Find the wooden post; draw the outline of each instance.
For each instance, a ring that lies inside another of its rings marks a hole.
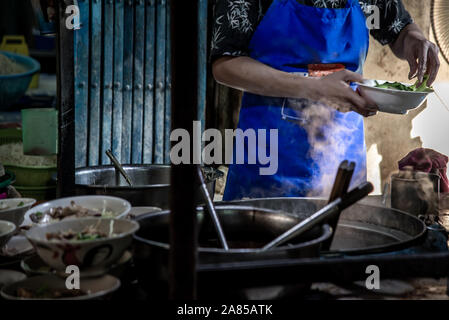
[[[196,274],[197,250],[196,218],[195,201],[197,189],[195,165],[191,164],[172,165],[171,182],[170,249],[170,299],[196,299]],[[193,121],[197,119],[197,93],[198,85],[197,81],[198,63],[198,0],[189,1],[183,0],[171,0],[171,20],[172,76],[172,129],[181,128],[187,130],[192,138],[192,131]],[[191,150],[190,154],[191,158],[193,149],[191,140]]]
[[[73,5],[73,0],[58,1],[58,12],[57,51],[57,81],[58,103],[59,122],[58,179],[58,186],[57,193],[58,197],[68,196],[73,195],[75,180],[75,150],[74,95],[74,30],[71,30],[66,27],[66,15],[65,10],[68,5]]]

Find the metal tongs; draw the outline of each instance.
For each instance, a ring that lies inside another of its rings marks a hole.
[[[132,187],[132,183],[130,178],[120,163],[112,153],[112,151],[111,150],[107,150],[105,153],[110,159],[117,171],[118,170],[120,172],[130,186]]]
[[[220,243],[225,251],[230,250],[219,219],[214,207],[212,199],[207,189],[204,178],[203,173],[200,166],[197,166],[197,173],[200,184],[200,190],[203,198],[206,204],[207,211],[208,211],[211,217],[219,239]]]

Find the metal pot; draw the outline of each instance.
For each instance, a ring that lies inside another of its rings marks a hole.
[[[199,209],[198,214],[198,238],[199,243],[198,254],[199,263],[211,263],[273,259],[318,257],[321,243],[328,239],[332,232],[328,225],[318,226],[298,238],[292,239],[289,244],[267,251],[261,251],[260,248],[278,235],[289,229],[300,221],[297,217],[281,212],[244,206],[217,206],[216,210],[221,222],[230,248],[229,252],[220,248],[210,216]],[[169,228],[169,211],[165,211],[141,216],[136,219],[140,225],[140,230],[133,236],[136,241],[134,259],[138,273],[139,282],[146,288],[162,288],[166,290],[168,278]]]
[[[391,207],[411,214],[415,216],[430,214],[438,214],[440,182],[440,177],[438,174],[419,172],[407,172],[402,171],[391,176]]]
[[[76,195],[107,195],[119,197],[127,200],[134,206],[147,206],[158,207],[162,209],[168,209],[170,196],[170,165],[123,165],[123,168],[132,180],[133,185],[131,188],[122,176],[117,172],[113,166],[95,166],[76,169],[75,174],[75,191]],[[215,187],[215,179],[223,175],[220,171],[212,168],[203,168],[209,193],[213,195]]]

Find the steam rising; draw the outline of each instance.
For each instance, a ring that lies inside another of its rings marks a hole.
[[[408,170],[402,170],[391,175],[392,191],[392,207],[415,215],[425,215],[438,214],[438,203],[439,197],[438,188],[439,176],[435,174],[429,174],[422,172],[413,171],[413,168],[405,168]]]
[[[308,156],[312,159],[316,166],[313,171],[313,175],[311,184],[314,188],[306,195],[316,197],[327,197],[331,191],[337,170],[341,161],[345,160],[366,159],[366,151],[364,144],[354,152],[354,146],[361,142],[357,141],[359,126],[347,123],[355,119],[355,114],[338,112],[333,108],[321,103],[306,103],[302,102],[303,107],[300,113],[303,120],[302,127],[306,130],[308,137],[308,141],[311,146]],[[352,186],[366,180],[366,164],[359,161],[356,165],[356,170],[352,180]],[[341,111],[348,111],[346,108]],[[291,102],[290,105],[296,105]]]

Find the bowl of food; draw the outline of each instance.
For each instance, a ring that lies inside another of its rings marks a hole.
[[[8,221],[0,220],[0,249],[6,244],[13,235],[15,232],[17,227],[16,226],[14,223]]]
[[[419,86],[416,83],[412,85],[399,82],[390,82],[383,80],[366,80],[362,83],[358,83],[359,89],[362,93],[375,102],[379,108],[379,111],[388,113],[399,114],[407,114],[409,110],[416,109],[426,100],[428,95],[434,91],[432,88],[427,86],[428,75],[424,79],[423,84]]]
[[[139,228],[139,224],[134,221],[123,219],[87,218],[65,220],[41,227],[33,228],[26,232],[27,239],[31,242],[40,258],[48,265],[58,271],[64,271],[68,265],[75,265],[84,271],[95,269],[106,269],[120,259],[132,242],[132,236]]]
[[[106,275],[96,278],[82,278],[80,281],[80,289],[68,289],[64,279],[54,275],[44,275],[29,278],[4,286],[1,291],[1,295],[4,299],[11,300],[80,300],[103,299],[110,295],[120,287],[120,280],[110,275]]]
[[[10,221],[10,222],[14,223],[17,227],[21,225],[24,220],[25,212],[31,208],[31,207],[36,201],[35,199],[27,198],[14,198],[12,199],[6,199],[0,200],[0,220]]]
[[[61,220],[83,218],[89,217],[121,219],[127,216],[131,209],[130,203],[126,200],[120,198],[108,196],[79,196],[77,197],[70,197],[53,200],[34,207],[26,212],[24,222],[25,225],[44,225],[61,221]]]

